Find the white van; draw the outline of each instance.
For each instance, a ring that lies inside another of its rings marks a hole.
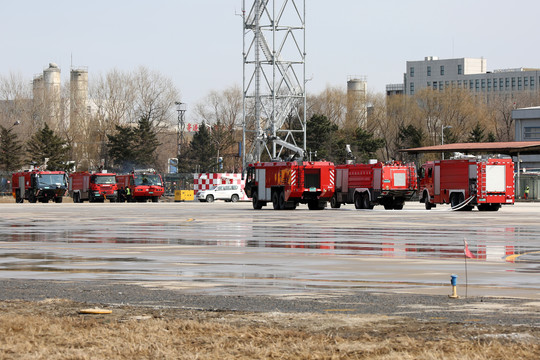
[[[240,185],[219,185],[214,188],[210,190],[202,190],[197,193],[197,199],[202,202],[212,202],[215,200],[223,200],[227,202],[235,202],[239,201],[242,197],[243,193]]]

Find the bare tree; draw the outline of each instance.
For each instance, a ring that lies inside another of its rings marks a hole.
[[[196,105],[195,112],[211,130],[211,138],[216,148],[217,153],[215,157],[225,157],[225,162],[224,167],[227,169],[233,169],[237,168],[240,162],[238,151],[236,145],[240,140],[240,128],[242,121],[242,90],[236,85],[226,89],[221,92],[213,91],[200,103]]]
[[[323,115],[334,124],[338,125],[341,128],[345,126],[346,115],[347,111],[347,98],[346,91],[338,87],[327,87],[323,92],[318,95],[307,97],[307,117],[308,119],[315,115]]]

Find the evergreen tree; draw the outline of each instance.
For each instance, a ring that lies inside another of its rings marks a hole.
[[[139,120],[136,132],[135,143],[134,145],[136,162],[139,166],[146,167],[155,167],[157,159],[156,155],[156,151],[160,143],[157,138],[157,134],[151,123],[149,118],[143,117]]]
[[[338,128],[338,126],[332,123],[326,116],[315,114],[308,121],[306,125],[307,126],[306,141],[306,150],[313,152],[317,151],[317,158],[329,160],[333,158],[333,150],[335,149],[336,135]]]
[[[484,134],[484,129],[481,127],[479,122],[477,122],[475,127],[473,128],[469,134],[468,141],[466,142],[472,142],[474,143],[483,142],[486,140],[486,136]]]
[[[0,170],[8,172],[13,172],[20,168],[21,164],[22,164],[23,146],[17,137],[12,128],[7,129],[0,125]]]
[[[353,151],[357,158],[357,162],[366,162],[370,159],[376,157],[377,150],[384,146],[384,139],[378,138],[374,138],[373,134],[366,131],[361,128],[355,129],[354,146],[355,151]]]
[[[411,124],[406,127],[399,125],[398,137],[397,148],[401,149],[421,147],[423,144],[425,137],[424,130]]]
[[[157,134],[148,118],[143,117],[139,120],[136,128],[129,126],[116,126],[116,135],[107,135],[109,155],[118,169],[123,172],[129,171],[136,167],[155,167],[156,159],[156,149],[160,144],[157,138]]]
[[[197,166],[199,166],[199,171],[202,172],[212,171],[212,167],[216,164],[216,151],[209,132],[205,123],[203,122],[199,128],[198,132],[195,133],[191,142],[187,156],[187,158],[191,160],[190,166],[188,166],[192,172],[196,171]],[[186,159],[180,159],[184,165]]]
[[[27,144],[27,151],[30,161],[38,166],[47,165],[47,169],[52,171],[59,170],[66,170],[70,167],[68,163],[69,157],[70,147],[67,142],[55,134],[53,130],[49,128],[45,123],[44,127],[33,135]]]

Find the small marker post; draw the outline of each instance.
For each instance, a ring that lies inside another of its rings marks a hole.
[[[451,275],[452,294],[453,295],[449,295],[450,298],[453,298],[456,299],[460,297],[457,294],[457,278],[458,276],[453,274],[454,275]]]

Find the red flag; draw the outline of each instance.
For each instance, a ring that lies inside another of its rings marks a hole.
[[[464,253],[466,257],[471,258],[476,258],[476,257],[469,249],[468,244],[465,238],[464,239]]]

